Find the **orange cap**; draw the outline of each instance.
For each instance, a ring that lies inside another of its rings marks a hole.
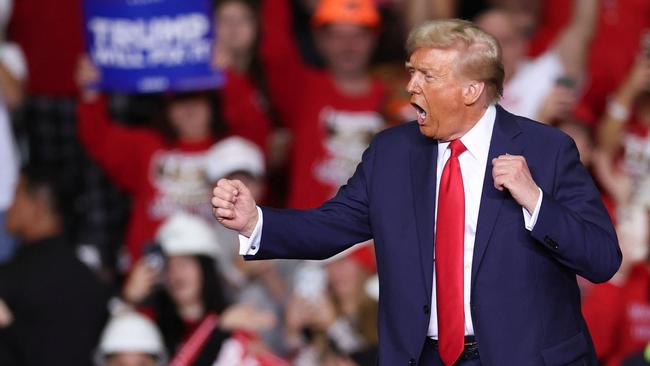
[[[319,27],[331,23],[348,23],[371,27],[378,27],[380,23],[380,16],[372,0],[321,0],[312,18],[312,26]]]

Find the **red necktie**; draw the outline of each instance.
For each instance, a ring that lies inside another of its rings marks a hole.
[[[458,138],[450,143],[451,155],[443,170],[440,182],[438,200],[438,207],[435,240],[435,262],[439,352],[441,359],[445,365],[450,366],[457,360],[464,348],[464,341],[463,264],[465,211],[462,175],[458,158],[467,149]]]

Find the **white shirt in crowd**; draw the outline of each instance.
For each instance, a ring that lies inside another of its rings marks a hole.
[[[504,86],[503,97],[499,103],[507,110],[515,114],[532,119],[536,119],[544,101],[555,85],[557,80],[565,74],[559,55],[556,50],[552,49],[536,58],[524,61],[519,67],[517,71]]]

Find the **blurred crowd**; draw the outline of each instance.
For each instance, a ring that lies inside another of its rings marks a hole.
[[[238,254],[238,236],[215,222],[209,200],[214,183],[222,178],[240,179],[250,188],[258,202],[276,207],[313,208],[329,198],[350,177],[373,136],[384,128],[417,119],[406,89],[404,40],[412,26],[426,20],[456,17],[471,20],[496,37],[502,46],[506,80],[500,104],[510,111],[562,129],[574,139],[616,226],[624,258],[620,271],[606,284],[581,283],[584,313],[602,365],[650,365],[650,0],[215,0],[213,65],[225,72],[226,82],[220,89],[148,94],[104,93],[94,87],[103,75],[84,50],[83,0],[0,0],[0,365],[107,365],[114,366],[189,365],[332,366],[375,365],[377,338],[377,301],[379,294],[372,242],[363,243],[323,262],[277,260],[246,263]]]

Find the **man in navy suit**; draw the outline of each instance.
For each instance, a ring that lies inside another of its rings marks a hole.
[[[247,188],[239,181],[221,180],[215,188],[212,202],[216,218],[227,227],[240,232],[240,253],[251,259],[281,258],[324,259],[357,243],[374,237],[380,288],[378,365],[464,365],[516,366],[596,365],[593,345],[580,310],[580,298],[576,274],[594,282],[608,281],[620,266],[621,254],[612,224],[586,169],[581,165],[574,141],[556,129],[509,113],[496,104],[502,91],[504,74],[499,46],[494,38],[471,23],[455,19],[427,22],[412,31],[407,42],[410,98],[417,111],[419,120],[382,131],[371,143],[354,175],[335,197],[316,209],[300,211],[257,207]]]

